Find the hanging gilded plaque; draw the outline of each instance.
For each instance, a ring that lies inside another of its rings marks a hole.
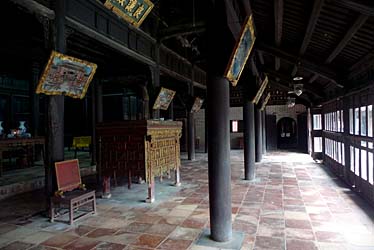
[[[176,92],[172,90],[162,87],[157,97],[153,106],[153,109],[156,109],[167,110],[170,104],[173,99]]]
[[[232,84],[235,87],[240,78],[240,76],[244,68],[250,54],[254,45],[256,37],[255,35],[254,26],[252,15],[247,17],[247,18],[242,28],[239,39],[238,39],[234,49],[232,53],[224,75]]]
[[[49,95],[64,95],[76,98],[84,98],[90,83],[96,71],[97,65],[92,63],[69,56],[53,51],[52,51],[51,55],[38,84],[36,91],[37,94],[43,93]]]
[[[267,76],[266,74],[264,79],[265,80],[263,80],[261,85],[256,94],[256,95],[252,101],[253,103],[257,105],[259,101],[262,96],[262,95],[266,88],[269,81]]]
[[[104,4],[106,7],[125,20],[136,27],[139,27],[150,12],[154,6],[154,5],[151,1],[147,0],[107,0]]]

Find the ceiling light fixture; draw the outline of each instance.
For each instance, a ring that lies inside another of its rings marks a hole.
[[[295,76],[293,78],[294,81],[298,81],[303,80],[303,66],[300,60],[299,62],[298,60],[297,65],[297,72]]]

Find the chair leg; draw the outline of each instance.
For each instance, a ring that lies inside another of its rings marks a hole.
[[[94,194],[93,201],[93,213],[96,214],[96,198]]]
[[[74,214],[73,205],[70,201],[69,210],[70,214],[69,212],[70,225],[73,225],[74,219]]]
[[[51,219],[50,217],[51,222],[54,222],[55,214],[55,210],[53,201],[51,199],[50,204],[50,213]]]

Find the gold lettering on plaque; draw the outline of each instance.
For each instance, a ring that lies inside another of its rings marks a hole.
[[[140,19],[139,18],[144,10],[144,5],[140,5],[136,11],[135,11],[133,15],[136,19]]]
[[[118,3],[122,6],[124,6],[125,2],[125,0],[117,0]]]
[[[129,0],[129,2],[127,6],[125,8],[126,11],[131,12],[132,12],[135,7],[136,7],[137,1],[138,0]]]

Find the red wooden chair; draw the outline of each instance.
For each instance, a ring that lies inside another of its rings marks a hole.
[[[95,190],[86,190],[84,184],[82,184],[80,175],[79,164],[77,159],[73,159],[75,160],[70,160],[58,162],[55,163],[55,167],[57,184],[58,189],[53,197],[51,197],[50,202],[51,222],[52,222],[59,217],[66,214],[68,212],[62,213],[56,213],[56,208],[67,208],[69,215],[69,220],[71,225],[77,220],[92,214],[96,214],[96,205]],[[92,206],[92,210],[85,211],[79,210],[80,207],[90,203]],[[74,213],[78,213],[77,217],[74,217]]]

